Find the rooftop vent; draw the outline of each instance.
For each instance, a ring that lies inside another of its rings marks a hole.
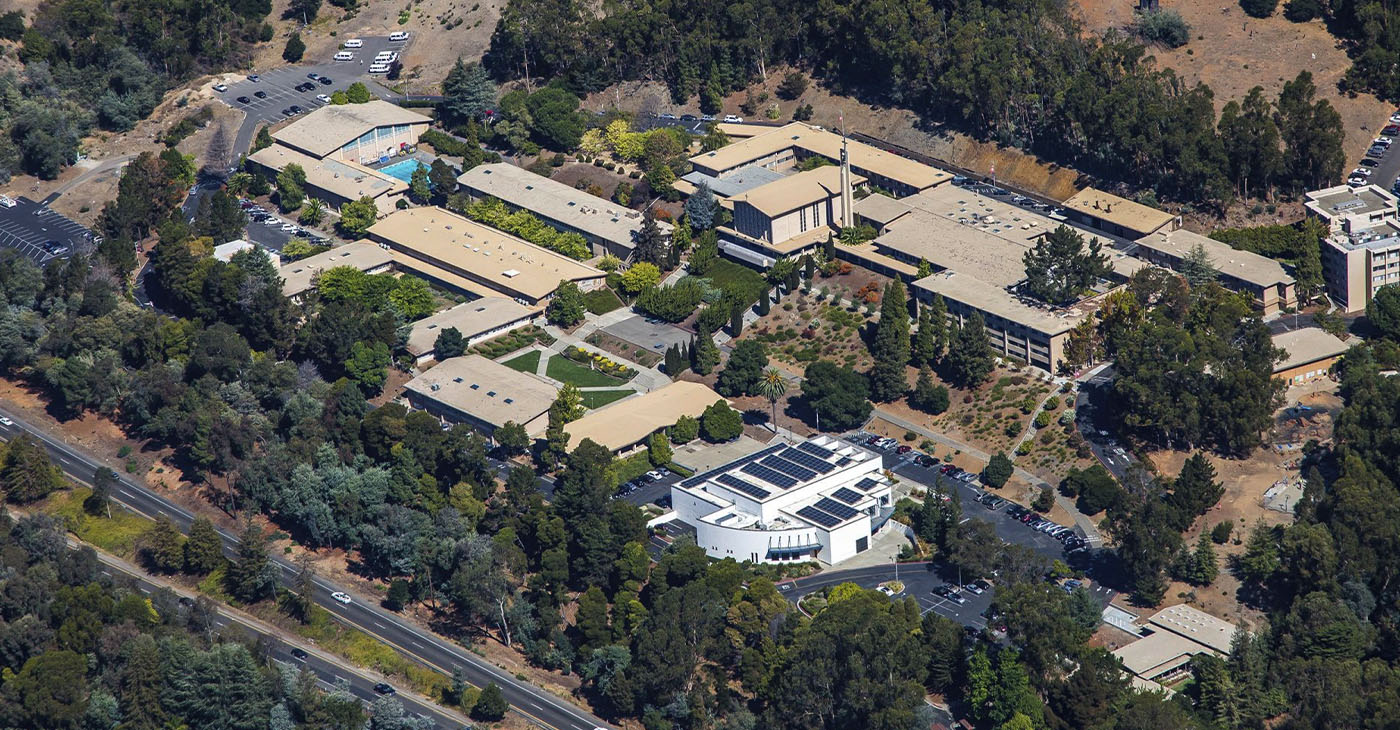
[[[487,392],[488,397],[495,397],[496,393],[496,391],[488,391],[488,394]]]
[[[479,385],[479,384],[474,383],[469,387],[473,390],[478,390],[480,386]]]
[[[459,383],[463,382],[463,378],[459,377],[454,377],[453,380],[454,383]]]

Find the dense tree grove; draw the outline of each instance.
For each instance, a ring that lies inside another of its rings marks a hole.
[[[1084,31],[1066,4],[1045,0],[872,3],[843,0],[822,5],[760,0],[736,6],[715,0],[663,5],[627,1],[612,3],[601,13],[580,0],[511,0],[504,9],[484,63],[500,78],[559,79],[572,90],[585,94],[622,80],[665,79],[677,104],[698,96],[701,110],[714,114],[726,95],[768,75],[769,68],[785,62],[807,65],[831,87],[873,103],[901,106],[979,136],[1019,146],[1048,158],[1182,200],[1221,203],[1239,189],[1261,194],[1269,184],[1314,188],[1342,173],[1340,116],[1324,101],[1314,101],[1314,84],[1306,71],[1286,87],[1267,123],[1275,126],[1273,156],[1288,163],[1260,176],[1249,167],[1262,160],[1242,141],[1259,128],[1218,127],[1212,90],[1159,68],[1137,40],[1114,32],[1099,38]],[[1366,67],[1400,78],[1382,55]]]

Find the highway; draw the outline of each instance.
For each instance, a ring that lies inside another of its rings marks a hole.
[[[456,644],[379,607],[348,587],[336,585],[319,576],[315,580],[315,602],[329,611],[337,620],[370,634],[412,660],[450,676],[454,667],[461,667],[472,686],[483,687],[494,680],[513,709],[540,727],[562,730],[591,730],[610,727],[571,703],[512,675]],[[27,425],[11,411],[0,409],[0,416],[7,416],[16,423],[13,427],[0,424],[0,438],[8,440],[23,431],[45,446],[56,466],[72,479],[88,484],[98,467],[112,467],[79,449]],[[164,515],[187,532],[195,515],[146,487],[118,473],[111,494],[113,500],[140,514],[153,518]],[[296,567],[281,555],[275,553],[269,556],[279,570],[282,584],[291,587],[297,574]],[[238,542],[236,535],[219,528],[226,555],[235,556]],[[342,591],[354,596],[353,604],[343,605],[329,597],[335,591]]]
[[[266,649],[268,657],[276,663],[300,670],[304,667],[315,675],[322,689],[332,692],[341,681],[348,684],[350,693],[368,705],[381,696],[372,688],[381,678],[355,667],[345,667],[339,659],[308,644],[290,643],[265,624],[228,611],[221,606],[211,623],[221,631],[231,627],[260,642]],[[147,596],[167,587],[179,596],[182,606],[192,605],[194,594],[154,579],[137,568],[117,558],[98,551],[98,559],[104,564],[103,573],[119,582],[127,582]],[[453,729],[462,727],[466,721],[463,716],[446,710],[416,694],[399,692],[397,696],[408,714],[429,718],[437,728]],[[75,547],[82,543],[69,541]]]

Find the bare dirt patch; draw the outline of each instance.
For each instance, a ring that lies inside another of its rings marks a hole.
[[[1262,86],[1268,99],[1276,97],[1283,84],[1305,69],[1311,72],[1320,97],[1328,100],[1341,114],[1346,132],[1345,147],[1350,164],[1360,160],[1372,137],[1383,126],[1391,108],[1381,100],[1366,94],[1350,95],[1339,93],[1337,84],[1351,64],[1342,46],[1320,21],[1292,23],[1278,13],[1267,19],[1250,18],[1237,4],[1206,0],[1174,0],[1169,7],[1179,12],[1191,27],[1191,41],[1180,49],[1153,48],[1160,65],[1173,69],[1189,83],[1204,82],[1214,90],[1217,110],[1231,100],[1241,100],[1253,86]],[[1087,27],[1096,32],[1131,25],[1133,3],[1078,0],[1074,3]]]

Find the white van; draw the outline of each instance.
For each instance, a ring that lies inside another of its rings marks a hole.
[[[374,74],[387,74],[390,69],[389,63],[375,63],[370,65],[367,73]]]
[[[356,38],[352,39],[349,39],[344,42],[343,47],[348,48],[361,48],[363,45],[363,40]]]
[[[410,35],[406,32],[402,31],[397,31],[389,34],[389,40],[392,42],[406,41]]]
[[[374,62],[379,63],[388,63],[396,60],[397,54],[390,51],[381,51],[374,57]]]
[[[333,56],[334,60],[340,62],[353,60],[354,54],[348,51],[340,51]]]

